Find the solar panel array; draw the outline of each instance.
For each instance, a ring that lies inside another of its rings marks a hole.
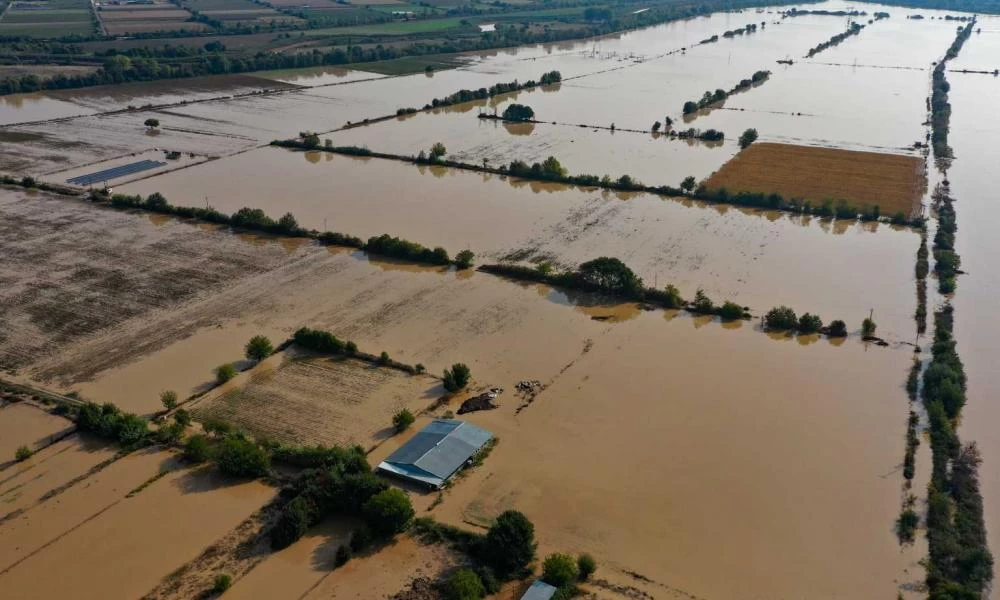
[[[146,170],[157,168],[165,165],[168,163],[152,160],[141,161],[107,169],[93,173],[79,176],[68,179],[67,183],[83,186],[91,185],[95,183],[102,182],[110,180]]]

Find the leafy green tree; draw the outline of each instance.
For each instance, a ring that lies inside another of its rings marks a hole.
[[[393,425],[397,433],[403,432],[407,429],[414,423],[415,419],[412,413],[408,409],[403,409],[394,414],[393,419],[392,418]]]
[[[22,445],[16,449],[15,454],[15,459],[19,462],[26,460],[33,455],[33,451],[29,447]]]
[[[846,323],[842,320],[832,320],[828,329],[828,335],[831,337],[846,337],[848,334]]]
[[[765,328],[772,330],[788,330],[795,329],[798,325],[798,319],[794,311],[790,308],[786,306],[780,306],[771,309],[764,317]]]
[[[177,406],[177,393],[171,390],[168,390],[161,393],[160,397],[161,403],[167,411],[172,410]]]
[[[346,353],[349,355],[353,355],[357,353],[358,348],[355,342],[351,341],[347,341],[344,348]]]
[[[743,307],[731,301],[726,301],[718,310],[719,316],[727,320],[743,319]]]
[[[283,509],[277,521],[269,533],[271,547],[274,551],[284,549],[302,537],[312,524],[313,516],[313,510],[303,495],[299,495],[290,501]]]
[[[688,193],[692,192],[695,188],[697,183],[694,175],[685,177],[680,186],[682,190]]]
[[[521,104],[513,103],[508,105],[503,113],[502,117],[504,120],[515,121],[528,121],[534,119],[535,114],[532,108]]]
[[[435,161],[446,155],[447,151],[445,146],[441,142],[437,142],[431,147],[430,152],[430,160]]]
[[[163,194],[156,192],[147,197],[144,203],[145,207],[151,210],[158,211],[164,211],[169,208],[169,203]]]
[[[155,118],[149,118],[144,121],[144,125],[151,130],[157,129],[160,125],[160,121]]]
[[[819,332],[822,329],[823,325],[821,318],[817,315],[813,315],[807,312],[800,316],[798,323],[798,329],[800,333],[807,334],[811,334]]]
[[[474,253],[470,250],[466,249],[459,252],[455,258],[456,266],[460,269],[468,269],[473,265],[473,261],[475,257]]]
[[[590,554],[584,553],[577,558],[577,564],[580,581],[587,581],[592,574],[596,571],[597,565],[595,559]]]
[[[628,294],[634,294],[642,290],[642,280],[619,259],[610,257],[601,257],[580,264],[577,273],[581,281],[607,291]]]
[[[444,594],[445,600],[478,600],[484,597],[486,593],[485,588],[479,576],[473,571],[469,569],[459,569],[450,577],[445,586]]]
[[[192,420],[190,413],[184,409],[179,409],[174,415],[174,421],[178,424],[183,428],[187,428],[191,424]]]
[[[389,355],[386,351],[382,351],[378,359],[378,363],[382,365],[387,365],[391,360]]]
[[[196,464],[204,462],[212,457],[212,447],[208,442],[208,438],[200,433],[190,436],[184,444],[184,460]]]
[[[534,525],[522,513],[509,509],[498,516],[484,538],[481,550],[484,562],[502,579],[507,579],[517,574],[526,568],[534,558],[536,545],[534,535]]]
[[[226,438],[221,442],[216,459],[217,464],[221,472],[228,475],[239,477],[261,477],[268,473],[270,466],[270,460],[268,454],[261,448],[252,442],[239,436],[231,436]]]
[[[862,324],[862,333],[863,337],[871,337],[875,335],[876,330],[877,326],[875,322],[870,318],[865,318]]]
[[[291,213],[285,213],[278,221],[277,223],[279,230],[285,233],[294,233],[298,231],[299,227],[297,220]]]
[[[455,363],[450,370],[445,369],[443,376],[443,384],[447,392],[456,392],[466,387],[471,379],[471,371],[464,363]]]
[[[683,114],[687,115],[696,112],[699,108],[697,103],[693,101],[686,101],[683,106]]]
[[[221,365],[215,369],[216,380],[218,384],[223,384],[235,377],[237,372],[233,364],[229,363]]]
[[[696,313],[705,314],[712,314],[715,310],[713,302],[700,287],[696,292],[695,298],[691,304],[691,310]]]
[[[319,135],[313,132],[307,132],[301,132],[300,135],[303,141],[303,143],[306,147],[311,149],[316,148],[320,145],[320,139]]]
[[[668,308],[680,308],[683,306],[684,302],[677,287],[669,283],[664,289],[664,294],[661,300],[664,305]]]
[[[655,121],[651,129],[651,131],[655,133],[660,131],[660,129],[662,125],[660,121]]]
[[[409,498],[405,493],[395,488],[391,488],[382,491],[371,497],[362,508],[362,512],[367,524],[376,535],[387,538],[404,531],[415,513]]]
[[[550,156],[544,160],[541,166],[542,176],[553,179],[561,179],[567,176],[567,170],[554,156]]]
[[[578,565],[571,555],[560,553],[554,553],[546,557],[543,564],[543,571],[542,580],[555,587],[560,588],[566,587],[574,583],[577,579],[579,575]]]
[[[266,337],[262,335],[256,335],[249,340],[245,347],[245,355],[248,360],[260,361],[271,355],[274,351],[271,341]]]
[[[741,149],[744,149],[750,146],[753,142],[757,140],[758,136],[757,130],[753,128],[747,128],[741,135],[739,139],[739,144]]]

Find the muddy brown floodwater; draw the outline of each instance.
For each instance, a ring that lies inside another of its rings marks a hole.
[[[0,135],[2,169],[55,178],[167,148],[219,159],[116,186],[127,193],[163,193],[176,205],[262,208],[274,218],[291,211],[303,226],[367,237],[385,232],[454,252],[470,247],[481,264],[506,259],[568,267],[602,255],[620,257],[649,284],[746,304],[756,318],[727,323],[474,272],[403,264],[301,239],[277,239],[19,190],[1,190],[0,366],[6,375],[149,415],[167,388],[184,397],[211,389],[214,366],[242,361],[245,341],[258,333],[280,341],[302,326],[317,327],[435,374],[458,361],[471,366],[470,390],[420,418],[419,424],[489,387],[503,387],[498,409],[467,415],[500,439],[490,456],[442,495],[414,495],[418,513],[474,530],[509,507],[524,511],[536,524],[540,552],[591,552],[600,563],[598,596],[710,598],[918,598],[925,540],[900,548],[892,528],[901,506],[907,399],[902,385],[913,355],[914,261],[920,235],[909,229],[566,186],[398,162],[257,146],[307,130],[326,131],[453,93],[560,69],[565,80],[558,86],[326,134],[335,142],[406,155],[442,140],[452,156],[471,162],[558,157],[573,172],[631,174],[648,183],[677,184],[684,175],[707,176],[735,154],[738,133],[755,126],[765,141],[922,156],[930,66],[954,39],[955,21],[905,19],[910,9],[864,5],[893,15],[806,61],[805,51],[846,28],[843,18],[812,16],[780,20],[775,10],[721,14],[598,39],[470,54],[461,68],[427,75],[379,78],[329,69],[176,87],[150,85],[3,99]],[[115,449],[72,435],[0,473],[0,588],[16,598],[103,598],[112,583],[122,596],[137,597],[156,588],[274,498],[275,488],[220,480],[212,471],[187,469],[169,452],[149,448],[116,458]],[[1000,89],[990,75],[950,73],[955,163],[949,172],[958,212],[963,270],[956,297],[956,336],[970,376],[963,439],[979,441],[986,461],[982,476],[991,541],[1000,541],[995,394],[995,217],[990,185],[1000,139],[994,101]],[[374,461],[406,440],[385,435],[393,410],[425,408],[440,390],[430,378],[342,368],[321,358],[281,364],[281,355],[208,394],[190,408],[223,411],[284,440],[379,442]],[[332,571],[329,561],[349,527],[327,522],[285,551],[265,556],[235,583],[231,595],[289,600],[389,596],[454,567],[458,558],[405,537],[383,551]],[[476,120],[475,111],[523,101],[543,120],[647,129],[667,115],[681,125],[681,104],[717,87],[729,88],[758,69],[773,70],[770,80],[693,119],[691,127],[724,129],[729,139],[717,147],[547,123],[512,126]],[[848,322],[848,339],[764,333],[758,316],[777,304]],[[0,445],[31,443],[51,434],[53,423],[17,405],[0,408]],[[984,70],[997,45],[996,20],[985,19],[954,66]],[[863,343],[856,330],[871,308],[888,348]],[[767,25],[755,34],[695,47],[701,39],[759,21]],[[107,115],[131,102],[186,101],[198,102]],[[515,385],[525,378],[542,382],[538,395],[518,394]],[[222,97],[275,85],[294,89],[237,98]],[[922,443],[917,482],[925,481],[930,459]],[[159,135],[141,126],[150,115],[162,121]],[[809,6],[837,10],[846,2]]]

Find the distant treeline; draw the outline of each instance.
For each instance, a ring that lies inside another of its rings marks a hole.
[[[866,16],[868,13],[864,11],[852,10],[839,10],[835,11],[825,10],[802,10],[794,7],[780,14],[784,17],[794,17],[811,15],[830,16],[844,17],[847,16],[851,17]]]
[[[498,95],[533,88],[539,85],[546,85],[560,82],[562,78],[560,71],[554,70],[542,75],[539,81],[531,80],[521,83],[516,80],[506,83],[498,83],[488,88],[480,88],[475,90],[463,89],[443,98],[435,98],[429,103],[424,105],[423,109],[428,109],[453,105],[471,101],[491,98]],[[397,115],[417,112],[415,108],[402,108],[397,110]]]
[[[276,220],[267,215],[262,209],[243,207],[230,216],[211,207],[183,207],[171,205],[162,194],[154,193],[144,199],[138,195],[115,194],[110,196],[95,192],[91,194],[95,201],[108,204],[117,208],[136,208],[186,218],[192,218],[250,231],[281,235],[311,238],[325,244],[357,248],[369,253],[414,262],[435,265],[447,265],[453,262],[444,248],[438,247],[431,249],[415,243],[385,234],[371,237],[366,242],[357,237],[333,231],[321,232],[300,227],[293,214],[287,213]],[[471,259],[464,256],[467,251],[463,251],[458,262],[460,267],[471,267]]]
[[[1000,14],[1000,2],[996,0],[890,0],[886,1],[878,0],[859,0],[862,2],[885,5],[900,6],[914,8],[940,10],[950,10],[962,12],[970,12],[986,14]],[[949,15],[945,18],[957,19]]]
[[[955,430],[966,399],[966,375],[953,338],[953,306],[947,305],[935,314],[935,331],[931,362],[924,372],[922,395],[928,418],[933,467],[928,492],[927,517],[927,532],[929,556],[926,562],[926,578],[930,598],[982,598],[993,578],[993,558],[987,543],[978,473],[981,458],[975,442],[963,446]]]
[[[865,26],[856,22],[852,22],[847,31],[833,36],[829,40],[818,45],[810,49],[805,58],[810,58],[819,53],[842,42],[851,36],[859,34]]]
[[[699,101],[688,101],[683,104],[683,113],[687,115],[716,103],[722,102],[732,94],[746,90],[756,84],[761,83],[767,80],[772,73],[767,70],[758,70],[749,78],[743,79],[732,88],[728,92],[722,89],[718,89],[713,92],[707,90]]]
[[[108,58],[96,72],[71,76],[59,75],[44,79],[34,75],[11,76],[0,81],[0,94],[83,87],[132,81],[145,81],[231,73],[369,62],[435,54],[446,54],[585,38],[723,11],[769,5],[768,0],[706,0],[697,4],[664,2],[640,13],[624,12],[609,20],[598,20],[574,24],[565,28],[547,27],[540,29],[521,27],[516,24],[498,24],[495,31],[462,36],[413,40],[408,44],[369,43],[295,53],[261,52],[233,56],[217,52],[176,61],[160,62],[153,58],[131,58],[120,54]],[[58,42],[68,44],[84,41],[86,38],[72,37]],[[6,38],[10,42],[31,43],[19,38]],[[156,37],[183,37],[159,34]]]
[[[725,31],[722,35],[723,38],[731,39],[739,35],[750,34],[757,32],[758,24],[749,24],[744,27]],[[719,35],[714,35],[703,40],[698,44],[705,44],[714,43],[719,40]],[[764,24],[763,21],[759,27],[764,28]]]
[[[932,73],[932,92],[930,102],[931,122],[932,134],[931,132],[932,147],[936,158],[947,158],[952,156],[952,151],[948,143],[951,108],[948,98],[950,87],[945,75],[947,62],[957,56],[965,42],[970,36],[975,25],[975,18],[966,25],[960,28],[955,39],[947,51],[943,59],[935,67]]]

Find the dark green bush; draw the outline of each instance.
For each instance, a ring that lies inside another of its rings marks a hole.
[[[267,475],[270,467],[270,460],[268,454],[254,443],[239,436],[228,436],[221,442],[216,457],[216,461],[220,471],[227,475],[239,477],[261,477]]]
[[[221,574],[215,577],[212,591],[217,594],[222,594],[230,588],[232,584],[232,579],[230,575],[226,574]]]
[[[744,312],[743,307],[730,301],[726,301],[718,310],[718,314],[722,319],[731,320],[742,319]]]
[[[451,370],[445,369],[443,376],[443,384],[446,391],[451,392],[456,392],[466,387],[471,379],[471,371],[464,363],[457,363],[452,366]]]
[[[271,341],[266,336],[258,335],[251,338],[245,346],[245,355],[248,360],[260,361],[271,355],[274,351]]]
[[[484,563],[495,571],[497,576],[502,579],[507,579],[518,574],[527,567],[535,557],[534,525],[521,513],[511,509],[500,514],[488,531],[482,543],[481,553]]]
[[[393,424],[394,428],[397,433],[403,432],[411,426],[415,420],[413,415],[408,409],[402,409],[393,416]]]
[[[376,536],[387,538],[403,531],[415,514],[409,497],[403,492],[394,488],[390,488],[377,493],[368,500],[362,508],[363,515],[368,526]]]
[[[848,334],[846,323],[842,320],[832,320],[828,329],[828,335],[831,337],[846,337]]]
[[[822,329],[823,325],[821,318],[817,315],[813,315],[807,312],[800,317],[798,323],[798,329],[800,333],[807,334],[817,333]]]
[[[208,439],[205,435],[200,434],[196,434],[189,437],[184,444],[183,456],[184,460],[195,464],[204,462],[208,460],[212,457],[212,449]]]
[[[789,330],[796,329],[798,325],[798,319],[794,311],[790,308],[786,306],[780,306],[771,309],[765,316],[764,321],[766,328],[772,330]]]
[[[554,553],[546,557],[543,564],[543,570],[542,579],[548,584],[558,588],[566,587],[575,583],[579,576],[579,571],[577,563],[571,555],[560,553]]]
[[[579,579],[582,581],[587,581],[596,570],[597,566],[595,559],[589,554],[583,553],[577,558],[577,564],[579,575]]]
[[[444,592],[444,598],[447,600],[478,600],[484,597],[486,593],[485,587],[477,574],[473,571],[469,569],[459,569],[450,577],[445,585]]]
[[[286,548],[302,537],[317,517],[315,507],[310,506],[309,502],[300,495],[290,501],[284,508],[278,520],[270,532],[270,543],[273,550],[280,550]]]

